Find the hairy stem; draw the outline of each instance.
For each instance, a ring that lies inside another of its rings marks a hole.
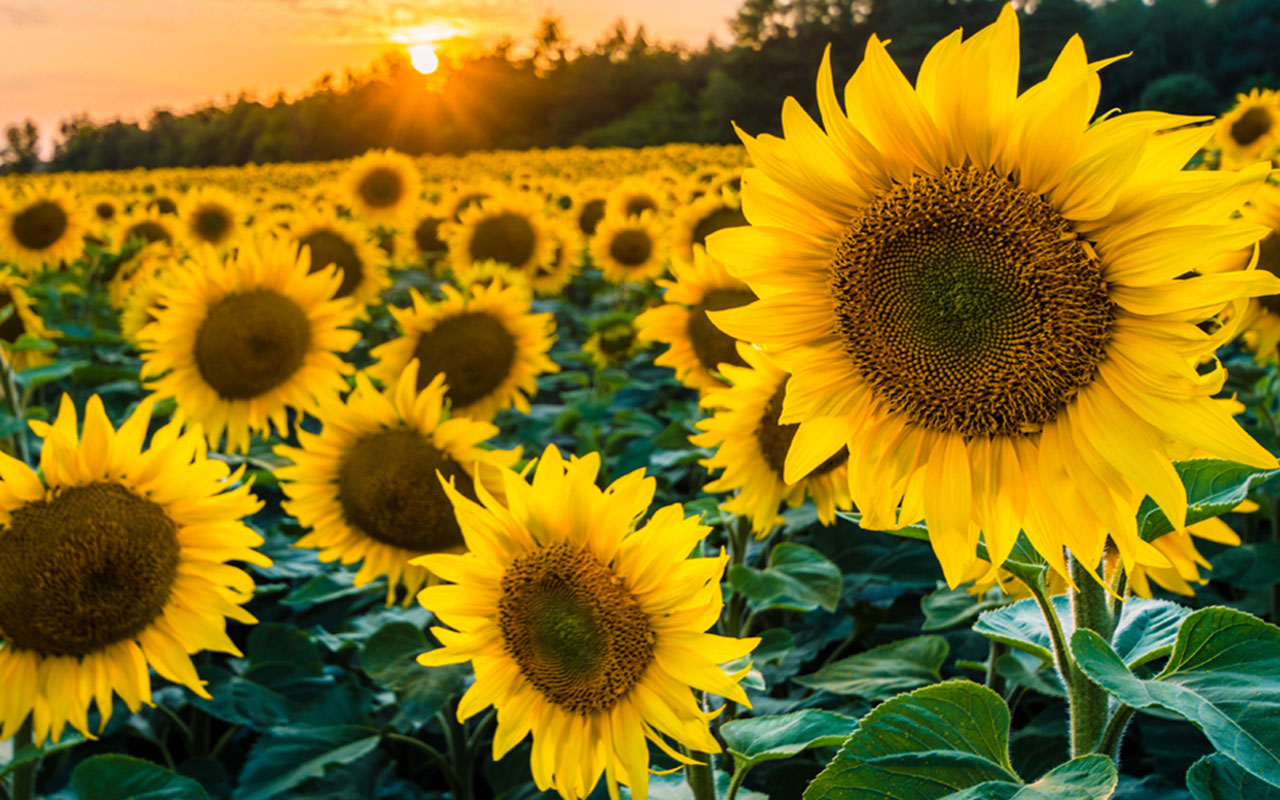
[[[1108,694],[1095,684],[1072,663],[1073,676],[1069,690],[1072,758],[1098,752],[1108,723]],[[1072,611],[1076,630],[1092,630],[1109,642],[1114,631],[1114,622],[1109,605],[1108,595],[1091,567],[1081,563],[1073,556],[1070,560],[1071,575],[1077,586],[1077,591],[1072,592]]]

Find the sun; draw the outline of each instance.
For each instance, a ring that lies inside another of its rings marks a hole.
[[[406,49],[414,68],[423,75],[432,73],[438,68],[439,63],[434,44],[428,43],[414,44]]]

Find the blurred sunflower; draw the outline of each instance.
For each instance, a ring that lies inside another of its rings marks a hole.
[[[441,226],[449,218],[435,207],[421,207],[411,220],[409,227],[410,245],[403,260],[406,264],[417,263],[435,267],[446,253],[449,247],[441,235]]]
[[[589,336],[582,346],[582,351],[589,355],[596,368],[601,370],[624,365],[644,349],[643,342],[639,337],[634,316],[628,312],[621,311],[607,314],[591,323]]]
[[[445,235],[448,245],[448,262],[455,273],[478,261],[491,260],[507,265],[518,271],[530,271],[550,260],[553,243],[546,229],[546,216],[531,196],[506,193],[483,201],[464,212],[459,222],[451,226]]]
[[[8,260],[26,272],[36,272],[46,267],[55,267],[76,257],[83,247],[84,224],[82,211],[74,195],[62,185],[53,184],[39,188],[32,188],[27,194],[0,196],[0,260]]]
[[[848,446],[850,492],[867,528],[893,528],[924,519],[949,586],[957,585],[974,562],[979,531],[999,565],[1022,529],[1055,570],[1065,573],[1064,545],[1085,565],[1098,565],[1109,533],[1126,566],[1169,567],[1169,559],[1137,535],[1135,513],[1144,495],[1152,496],[1178,528],[1185,517],[1186,492],[1170,462],[1192,448],[1262,468],[1277,462],[1210,399],[1226,377],[1220,365],[1200,374],[1195,367],[1230,335],[1229,325],[1210,335],[1196,324],[1280,287],[1275,275],[1256,270],[1185,276],[1205,264],[1223,262],[1267,233],[1259,226],[1230,218],[1266,178],[1265,166],[1235,174],[1180,171],[1212,133],[1192,119],[1155,112],[1114,115],[1091,125],[1105,61],[1089,63],[1079,36],[1068,41],[1046,79],[1018,95],[1018,23],[1007,5],[996,23],[963,41],[958,30],[929,51],[913,89],[874,35],[846,91],[847,112],[837,103],[828,54],[818,74],[818,102],[826,133],[791,98],[783,105],[783,138],[741,135],[757,167],[744,175],[743,200],[751,226],[711,234],[707,249],[762,298],[748,306],[710,314],[725,332],[768,349],[789,373],[781,422],[801,424],[786,458],[785,478],[795,480]]]
[[[1280,147],[1280,92],[1256,88],[1247,94],[1237,95],[1235,107],[1218,119],[1214,127],[1216,144],[1221,150],[1221,166],[1226,169],[1240,169],[1261,160],[1274,158]]]
[[[152,699],[148,669],[209,699],[189,655],[206,649],[241,655],[225,632],[226,617],[250,624],[257,621],[240,607],[253,597],[254,583],[248,574],[224,562],[234,560],[269,566],[271,561],[254,550],[263,540],[240,521],[262,505],[224,462],[208,459],[198,426],[182,434],[176,421],[154,433],[149,449],[142,447],[152,415],[152,403],[144,400],[118,430],[112,428],[97,394],[86,405],[83,434],[78,434],[76,410],[65,394],[54,424],[30,423],[43,442],[39,473],[17,460],[0,453],[0,680],[0,740],[14,734],[27,716],[32,715],[37,744],[61,738],[67,724],[92,737],[87,718],[89,703],[96,704],[103,727],[111,717],[114,693],[134,712]]]
[[[493,260],[473,262],[474,263],[453,273],[453,283],[462,292],[463,296],[470,296],[472,286],[488,287],[496,282],[505,287],[518,290],[523,300],[527,302],[532,299],[533,293],[525,273],[516,271],[507,265]]]
[[[24,333],[38,339],[49,340],[61,334],[45,327],[43,320],[34,307],[34,303],[26,291],[28,281],[7,266],[0,266],[0,313],[9,312],[0,324],[0,351],[13,367],[19,370],[51,363],[50,355],[40,350],[24,350],[14,351],[10,348]]]
[[[405,587],[404,605],[408,607],[418,590],[433,579],[427,570],[408,561],[426,553],[461,552],[464,548],[461,531],[437,473],[472,501],[476,496],[473,479],[491,474],[477,471],[480,464],[511,468],[519,458],[520,450],[487,450],[480,446],[499,432],[492,424],[461,417],[452,419],[444,408],[444,375],[437,375],[424,390],[418,391],[418,361],[414,359],[385,393],[379,393],[364,373],[357,374],[355,389],[344,402],[332,397],[321,407],[322,433],[299,432],[299,447],[276,446],[275,451],[293,463],[275,471],[288,498],[283,507],[310,531],[295,543],[296,547],[317,549],[322,562],[362,563],[354,582],[359,587],[385,575],[388,607],[394,602],[398,585]],[[501,492],[500,479],[489,490]]]
[[[81,206],[88,211],[88,227],[95,235],[99,235],[110,228],[119,215],[123,213],[123,207],[119,198],[112,195],[100,194],[86,198]]]
[[[627,784],[634,798],[648,797],[649,741],[681,764],[692,761],[669,744],[668,739],[695,752],[713,753],[721,751],[707,724],[719,712],[701,710],[694,688],[750,706],[738,682],[750,667],[729,675],[718,665],[746,656],[760,640],[727,638],[703,632],[717,620],[722,606],[720,581],[728,557],[687,558],[710,529],[685,516],[677,503],[658,510],[642,528],[636,525],[652,501],[656,482],[636,470],[601,491],[595,484],[601,462],[597,453],[566,463],[555,446],[548,446],[534,470],[531,485],[514,472],[504,471],[505,501],[481,492],[479,504],[447,485],[469,552],[423,556],[414,562],[453,584],[425,588],[418,598],[446,627],[431,628],[443,646],[418,657],[428,667],[471,661],[477,679],[457,706],[462,721],[492,705],[497,709],[498,726],[492,749],[495,762],[532,733],[531,771],[539,790],[555,789],[563,798],[586,798],[604,774],[610,796],[618,797],[618,784]]]
[[[527,273],[530,285],[539,296],[547,297],[556,296],[568,285],[581,263],[584,249],[584,241],[574,226],[560,218],[549,219],[546,226],[548,235],[552,242],[551,254],[545,262],[534,267],[531,273]]]
[[[342,279],[336,290],[335,299],[351,298],[363,315],[367,306],[377,302],[381,293],[390,283],[387,273],[385,255],[372,240],[367,228],[356,221],[339,217],[335,212],[308,212],[292,215],[287,224],[288,237],[300,251],[310,253],[311,272],[327,271],[332,265],[338,267]]]
[[[661,217],[667,210],[666,194],[654,180],[638,176],[625,179],[607,194],[603,217],[615,217],[623,219],[640,215],[646,212],[655,217]]]
[[[496,195],[503,193],[501,187],[488,181],[468,183],[458,186],[439,200],[438,207],[447,220],[455,223],[460,221],[464,213]]]
[[[743,342],[737,346],[743,366],[724,364],[724,373],[732,385],[706,392],[701,405],[714,410],[713,415],[696,423],[704,433],[689,437],[695,446],[716,450],[713,456],[701,462],[711,472],[723,470],[722,474],[703,488],[711,492],[738,492],[721,506],[724,510],[749,517],[756,537],[763,538],[781,521],[780,508],[783,501],[791,508],[799,507],[807,496],[812,498],[823,525],[833,524],[837,511],[851,508],[847,474],[848,450],[843,448],[797,481],[789,483],[783,479],[786,455],[799,425],[779,423],[788,375],[777,367],[764,353]]]
[[[593,194],[584,194],[575,207],[576,211],[574,217],[580,232],[586,237],[594,235],[596,229],[605,216],[606,198],[601,192]]]
[[[1256,269],[1280,276],[1280,186],[1267,183],[1259,190],[1250,204],[1242,212],[1245,219],[1266,227],[1269,231],[1256,248]],[[1253,299],[1239,325],[1246,331],[1245,340],[1261,359],[1275,359],[1280,341],[1280,295],[1267,295]],[[1240,263],[1247,264],[1254,258],[1254,248],[1249,248],[1240,254]]]
[[[175,217],[162,215],[157,212],[134,209],[119,217],[113,236],[114,243],[119,250],[131,244],[144,248],[157,249],[172,249],[179,238],[177,221]]]
[[[721,229],[747,225],[746,219],[741,210],[739,201],[734,195],[726,193],[706,195],[683,207],[675,214],[671,224],[670,245],[674,263],[692,263],[694,246],[705,247],[706,239],[711,233]]]
[[[147,200],[145,204],[145,209],[150,212],[160,215],[177,215],[179,206],[178,194],[162,193],[154,196]]]
[[[177,284],[176,271],[188,268],[183,264],[167,256],[148,258],[146,269],[138,272],[135,280],[130,283],[129,290],[123,297],[119,310],[121,335],[128,341],[137,344],[142,329],[157,319],[165,291]]]
[[[347,389],[343,376],[353,369],[339,358],[359,341],[359,332],[340,327],[352,321],[355,310],[349,300],[332,299],[341,278],[334,272],[310,273],[307,257],[298,255],[292,243],[264,239],[255,246],[244,246],[224,262],[208,248],[193,260],[191,267],[174,272],[175,284],[162,292],[155,320],[139,333],[143,364],[141,374],[157,398],[174,397],[184,418],[203,425],[211,446],[217,448],[225,433],[227,451],[247,452],[251,432],[266,432],[269,426],[287,436],[289,410],[317,412],[321,398]]]
[[[554,322],[551,313],[530,313],[527,295],[518,288],[505,287],[496,282],[490,286],[472,286],[468,296],[445,284],[440,287],[445,299],[430,304],[414,289],[410,289],[412,307],[403,309],[388,306],[403,335],[372,349],[371,356],[379,361],[368,369],[371,376],[386,383],[394,382],[413,358],[420,360],[418,388],[423,390],[437,374],[444,373],[453,415],[489,421],[497,411],[514,406],[526,414],[530,409],[528,398],[537,392],[536,376],[560,369],[547,355],[554,340]]]
[[[345,201],[359,216],[371,222],[391,221],[400,216],[419,200],[421,189],[421,177],[417,166],[411,158],[401,153],[389,149],[371,151],[351,162],[344,177]]]
[[[615,283],[641,283],[662,276],[666,269],[666,245],[661,228],[652,212],[647,211],[639,215],[626,217],[608,216],[599,224],[589,243],[589,250],[593,264],[599,269],[606,280]]]
[[[641,338],[667,343],[670,348],[654,360],[657,365],[673,367],[677,379],[690,388],[701,390],[723,387],[724,383],[716,374],[721,363],[747,366],[738,353],[735,340],[710,322],[706,312],[739,307],[756,300],[756,295],[741,281],[730,275],[724,266],[707,255],[701,246],[694,246],[692,264],[672,263],[673,281],[659,280],[658,285],[664,287],[664,304],[641,313],[637,320]]]
[[[208,245],[222,256],[235,247],[244,230],[243,220],[246,214],[238,201],[228,192],[207,185],[182,197],[177,215],[180,221],[182,237],[190,250],[194,251]]]

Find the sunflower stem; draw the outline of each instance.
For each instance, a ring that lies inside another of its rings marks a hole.
[[[742,766],[737,766],[732,775],[725,796],[725,800],[735,800],[738,792],[750,767]]]
[[[1108,707],[1109,697],[1103,689],[1092,681],[1071,661],[1072,678],[1069,693],[1072,753],[1073,758],[1100,751],[1109,715]],[[1070,560],[1070,571],[1078,590],[1071,592],[1072,610],[1076,630],[1092,630],[1109,642],[1115,629],[1108,596],[1095,571],[1072,556]]]
[[[1062,682],[1069,692],[1073,683],[1075,666],[1068,649],[1063,629],[1059,618],[1041,580],[1037,580],[1027,584],[1048,625],[1055,664]]]
[[[35,796],[36,780],[39,763],[39,758],[20,765],[14,769],[14,774],[12,796],[13,800],[32,800]],[[33,715],[28,715],[16,733],[13,740],[13,750],[15,758],[25,747],[34,745]]]
[[[690,757],[701,763],[695,764],[688,764],[684,767],[686,778],[694,800],[717,800],[714,784],[714,777],[710,754],[694,751],[689,753]]]

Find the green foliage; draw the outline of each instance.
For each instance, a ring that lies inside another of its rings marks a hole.
[[[1246,499],[1252,488],[1280,474],[1280,470],[1262,470],[1223,460],[1203,458],[1174,463],[1187,491],[1187,512],[1186,521],[1188,525],[1218,516],[1232,510]],[[1172,525],[1149,496],[1144,500],[1138,514],[1139,534],[1147,541],[1151,541],[1173,530]]]
[[[852,695],[871,700],[886,699],[900,692],[939,681],[941,667],[948,653],[949,647],[945,639],[934,634],[891,642],[827,665],[814,674],[796,678],[797,684],[838,694]]]
[[[728,722],[721,727],[720,732],[726,743],[727,749],[739,768],[752,767],[767,761],[789,758],[810,748],[836,746],[843,743],[857,725],[857,719],[831,712],[813,709],[808,709],[779,716],[762,716]]]
[[[1280,800],[1280,787],[1269,784],[1244,771],[1238,764],[1225,756],[1216,754],[1202,758],[1194,764],[1187,774],[1187,786],[1195,800]]]
[[[784,542],[773,549],[766,569],[759,569],[745,565],[734,565],[728,572],[729,584],[734,590],[749,599],[757,610],[782,609],[797,611],[809,611],[820,607],[833,612],[840,595],[842,576],[840,569],[818,551],[804,545]]]
[[[148,761],[119,754],[106,754],[92,757],[79,764],[72,773],[69,787],[72,796],[78,800],[209,800],[209,794],[194,780],[182,776]]]

